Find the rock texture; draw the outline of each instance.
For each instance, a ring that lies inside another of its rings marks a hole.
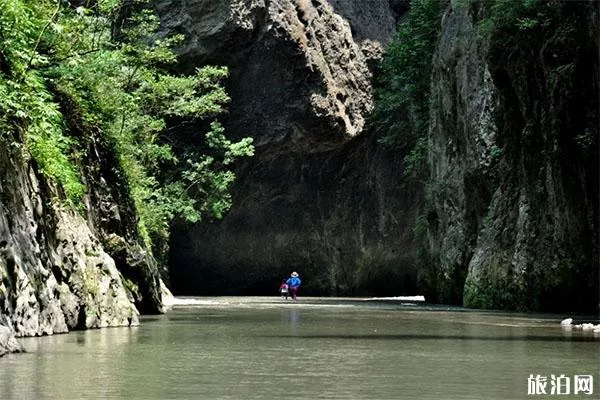
[[[14,337],[14,332],[9,328],[0,324],[0,357],[8,353],[14,353],[23,351],[22,347]]]
[[[280,157],[240,171],[240,184],[253,184],[236,188],[233,208],[223,221],[191,227],[181,227],[173,233],[173,245],[176,249],[171,255],[171,275],[174,289],[180,293],[227,294],[272,294],[280,280],[293,270],[300,271],[304,280],[303,295],[387,295],[415,293],[418,273],[415,268],[412,226],[422,200],[421,191],[402,180],[402,165],[397,163],[394,154],[387,153],[368,136],[350,142],[342,149],[321,154]]]
[[[464,284],[467,273],[467,266],[472,257],[481,225],[492,195],[491,168],[498,130],[495,117],[499,107],[498,93],[485,58],[487,50],[479,43],[476,26],[467,7],[455,9],[451,6],[444,15],[440,40],[433,61],[429,154],[429,162],[431,173],[429,180],[430,202],[427,216],[432,235],[430,251],[432,258],[432,297],[443,303],[461,304]]]
[[[398,21],[399,17],[408,10],[410,1],[403,0],[389,1],[365,1],[329,0],[328,3],[333,9],[335,13],[340,15],[346,19],[350,25],[353,38],[358,43],[362,43],[365,41],[373,41],[384,45],[389,43],[396,33]]]
[[[454,1],[443,18],[442,34],[434,60],[432,83],[433,102],[430,143],[430,221],[431,282],[434,287],[430,299],[475,307],[533,310],[573,310],[598,311],[598,56],[597,29],[592,23],[598,7],[592,3],[558,3],[561,25],[553,28],[542,37],[530,36],[529,42],[485,41],[477,33],[477,22],[486,17],[488,11]],[[569,35],[561,35],[567,28],[572,30]]]
[[[106,253],[81,216],[60,206],[52,199],[51,187],[43,187],[32,167],[16,153],[11,155],[4,147],[0,154],[0,170],[2,199],[0,206],[0,307],[3,324],[13,329],[17,336],[30,336],[66,332],[70,329],[126,325],[137,322],[137,311],[130,300],[113,261]]]
[[[89,156],[82,172],[91,191],[86,204],[89,215],[87,219],[60,200],[62,194],[40,174],[30,160],[24,158],[18,146],[3,144],[0,148],[0,352],[19,350],[11,337],[45,335],[79,329],[134,325],[138,323],[138,307],[147,312],[161,310],[160,285],[156,268],[152,270],[147,257],[138,242],[133,208],[128,207],[131,201],[125,194],[127,189],[119,186],[119,180],[112,179],[118,168],[109,151],[92,132],[87,132],[80,142],[89,146],[81,150]],[[63,100],[64,113],[74,135],[84,135],[77,117]],[[22,138],[2,138],[18,143]]]
[[[181,293],[273,294],[281,278],[296,269],[305,277],[304,294],[412,294],[420,276],[429,301],[489,308],[596,311],[598,306],[598,5],[594,2],[551,2],[542,6],[556,7],[560,15],[549,29],[543,24],[511,30],[508,34],[524,35],[515,42],[483,35],[480,22],[491,13],[488,2],[449,1],[442,20],[441,33],[433,61],[427,193],[402,178],[402,154],[389,154],[378,145],[373,133],[365,129],[365,119],[372,107],[370,62],[379,57],[407,3],[400,1],[316,0],[178,1],[155,0],[166,31],[184,32],[188,38],[181,50],[184,71],[209,62],[230,67],[229,92],[233,99],[224,122],[229,135],[255,137],[256,157],[237,165],[233,208],[224,220],[201,226],[178,226],[173,235],[171,260],[174,291]],[[428,266],[417,271],[417,247],[411,232],[418,214],[428,233],[419,258]],[[184,132],[184,145],[194,144],[193,132]],[[538,34],[527,36],[528,29],[539,29]]]
[[[67,121],[70,134],[76,138],[82,152],[85,156],[85,163],[80,166],[88,191],[85,201],[88,225],[127,282],[137,309],[143,313],[162,312],[160,275],[157,264],[152,255],[145,247],[138,231],[137,216],[127,183],[114,150],[115,144],[95,128],[87,125],[76,107],[65,94],[57,93],[56,95]]]
[[[304,293],[340,294],[384,292],[390,294],[414,290],[416,275],[412,261],[414,249],[410,240],[412,224],[402,218],[413,215],[420,200],[401,180],[403,167],[376,145],[373,138],[359,138],[365,129],[365,120],[373,106],[370,60],[380,56],[383,45],[391,40],[394,32],[398,8],[383,0],[366,3],[359,1],[330,2],[325,0],[225,1],[156,1],[156,5],[165,30],[185,33],[187,40],[180,50],[185,71],[209,62],[229,66],[228,91],[232,99],[224,124],[228,135],[235,137],[253,136],[257,155],[236,167],[237,180],[233,194],[234,207],[224,220],[194,227],[179,226],[172,237],[171,274],[174,292],[187,293],[269,294],[276,290],[279,280],[297,268],[307,282]],[[185,132],[187,138],[193,137],[193,132]]]
[[[232,100],[227,121],[229,134],[252,135],[258,147],[269,147],[269,152],[274,153],[275,146],[282,152],[315,152],[334,148],[363,130],[366,115],[372,108],[370,76],[365,57],[353,39],[347,21],[335,13],[326,0],[236,1],[223,0],[217,1],[199,0],[182,2],[157,0],[156,5],[164,30],[184,33],[188,39],[180,51],[183,66],[187,71],[210,62],[230,67],[231,78],[228,90]]]

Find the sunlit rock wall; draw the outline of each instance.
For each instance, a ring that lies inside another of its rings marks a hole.
[[[362,132],[366,115],[372,108],[370,75],[364,54],[353,40],[347,21],[335,13],[327,1],[259,1],[198,0],[182,2],[170,1],[155,1],[165,31],[183,33],[187,39],[180,51],[182,68],[189,71],[207,63],[223,64],[230,68],[228,91],[232,99],[227,120],[227,128],[230,135],[253,135],[260,150],[269,146],[269,152],[316,152],[338,147],[343,141]]]
[[[26,157],[21,147],[22,138],[17,135],[3,137],[0,155],[0,354],[20,349],[13,337],[46,335],[79,329],[134,325],[138,323],[138,312],[162,312],[160,281],[156,265],[140,243],[134,209],[118,163],[105,138],[97,132],[82,130],[84,124],[68,101],[57,94],[70,134],[77,139],[79,148],[86,159],[80,170],[88,190],[85,201],[77,205],[68,204],[59,189],[40,174],[32,160]]]
[[[18,152],[12,154],[4,147],[0,153],[0,181],[2,197],[0,204],[0,323],[13,330],[17,336],[31,336],[66,332],[72,329],[136,324],[138,313],[122,283],[121,277],[112,258],[106,253],[81,216],[58,205],[51,198],[54,194],[51,188],[40,182],[31,165],[21,158]]]
[[[416,277],[411,229],[420,200],[419,191],[402,182],[402,168],[396,157],[377,146],[375,139],[365,133],[366,118],[373,107],[371,61],[381,56],[384,46],[393,36],[401,2],[371,1],[368,5],[362,1],[290,0],[262,1],[188,1],[156,0],[156,4],[165,32],[179,32],[187,36],[180,50],[183,70],[189,71],[208,62],[229,66],[228,92],[233,99],[223,120],[227,134],[236,138],[253,136],[257,150],[254,157],[237,165],[232,209],[222,221],[194,226],[178,226],[172,235],[171,276],[174,290],[181,293],[230,294],[273,294],[281,279],[295,268],[305,279],[304,294],[399,294],[415,291]],[[192,143],[195,132],[189,130],[182,134]]]

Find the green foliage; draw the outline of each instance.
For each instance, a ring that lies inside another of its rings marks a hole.
[[[597,152],[597,132],[592,131],[582,122],[586,119],[584,107],[573,106],[586,96],[589,88],[591,98],[596,97],[592,87],[582,76],[588,58],[597,60],[597,47],[589,35],[597,34],[595,27],[588,24],[592,21],[588,15],[594,8],[591,3],[579,2],[532,0],[494,0],[482,2],[481,19],[479,23],[479,32],[489,44],[488,57],[490,63],[496,70],[510,72],[521,81],[515,88],[517,92],[531,93],[537,96],[535,108],[543,109],[545,103],[557,108],[550,112],[541,114],[538,122],[543,124],[550,123],[569,131],[572,136],[561,147],[573,144],[584,160],[593,160]],[[498,158],[501,149],[493,148],[491,154],[492,158]],[[526,114],[537,112],[532,110],[525,110]],[[597,106],[591,104],[591,108],[597,110]]]
[[[423,240],[426,238],[427,232],[429,228],[429,225],[426,214],[420,214],[416,219],[413,228],[412,227],[413,234],[415,238]]]
[[[229,188],[236,175],[225,167],[230,164],[238,157],[254,155],[254,149],[251,138],[246,138],[234,143],[225,138],[223,127],[217,122],[212,122],[210,131],[205,134],[207,144],[214,154],[202,154],[190,152],[185,161],[185,167],[180,170],[176,179],[171,179],[163,185],[157,185],[158,181],[154,178],[148,185],[138,186],[141,193],[135,194],[133,198],[141,198],[145,202],[138,207],[141,219],[149,234],[158,239],[163,240],[167,238],[169,222],[176,216],[181,216],[186,220],[193,223],[200,221],[204,215],[210,215],[220,219],[231,206],[231,199]]]
[[[72,151],[72,141],[63,134],[63,119],[47,87],[45,78],[38,69],[49,64],[49,58],[37,52],[41,37],[58,12],[57,6],[43,1],[31,5],[21,0],[0,0],[0,134],[6,141],[13,131],[24,131],[26,147],[44,174],[63,186],[68,197],[73,203],[77,204],[85,190],[74,164],[75,155]]]
[[[484,3],[484,16],[478,24],[479,33],[490,41],[490,47],[499,53],[499,57],[513,58],[516,52],[528,52],[540,46],[542,41],[552,37],[571,36],[571,29],[561,32],[566,26],[561,15],[562,2],[541,0],[493,0]]]
[[[525,289],[514,280],[510,268],[505,274],[498,272],[505,269],[506,261],[493,260],[488,268],[489,270],[476,278],[468,277],[465,281],[462,303],[464,307],[473,308],[500,309],[511,310],[528,311],[539,307],[536,300],[528,299]]]
[[[490,155],[493,160],[498,159],[502,154],[502,149],[496,145],[495,144],[491,146],[490,151]]]
[[[122,166],[129,181],[133,198],[140,217],[140,229],[148,241],[152,238],[163,240],[167,238],[170,220],[179,215],[193,222],[200,220],[202,215],[210,214],[221,217],[231,204],[228,192],[229,185],[234,179],[234,174],[225,168],[235,158],[252,154],[251,139],[246,139],[236,144],[224,139],[223,130],[216,122],[207,136],[207,143],[214,152],[223,154],[224,161],[217,164],[212,156],[198,155],[188,160],[178,174],[164,174],[163,169],[175,169],[178,162],[171,149],[161,138],[166,126],[166,119],[176,117],[190,119],[211,117],[221,113],[229,98],[219,82],[227,76],[226,68],[204,67],[191,76],[174,76],[163,69],[177,60],[170,48],[183,39],[179,36],[164,38],[157,36],[158,20],[150,10],[145,9],[124,23],[119,35],[119,43],[112,40],[109,18],[102,19],[89,10],[72,13],[70,26],[79,26],[86,31],[94,30],[95,39],[79,41],[59,56],[69,62],[51,70],[58,85],[77,98],[89,120],[115,139]],[[62,31],[64,35],[72,36],[72,31]],[[146,2],[138,1],[138,6],[145,6]]]
[[[489,36],[504,30],[513,34],[519,32],[526,32],[531,30],[540,25],[547,25],[549,21],[546,14],[545,5],[546,1],[538,0],[495,0],[487,3],[489,11],[486,17],[480,21],[479,26],[480,33]]]
[[[182,40],[182,36],[162,37],[157,34],[159,23],[147,0],[120,1],[114,0],[99,0],[76,7],[67,2],[39,1],[35,6],[24,0],[0,0],[0,103],[2,131],[19,126],[27,129],[27,148],[45,174],[61,183],[72,199],[80,197],[84,190],[75,167],[74,141],[65,136],[63,118],[51,92],[60,91],[73,100],[88,126],[99,128],[115,145],[118,159],[127,179],[140,219],[139,230],[149,243],[151,237],[165,239],[172,219],[179,215],[196,222],[208,213],[220,218],[231,205],[228,189],[235,176],[228,168],[236,158],[254,154],[250,138],[234,143],[225,138],[222,127],[214,122],[206,138],[211,155],[196,154],[181,164],[169,145],[164,139],[168,119],[176,118],[186,122],[201,118],[215,118],[230,100],[220,83],[229,74],[224,67],[204,67],[190,76],[177,76],[166,71],[177,61],[171,48]]]
[[[404,164],[404,175],[409,176],[413,178],[417,178],[421,172],[426,170],[426,164],[428,152],[428,141],[426,137],[419,137],[416,141],[414,146],[407,155],[403,158]]]
[[[387,50],[387,53],[380,67],[380,72],[376,84],[376,106],[372,120],[380,133],[380,142],[397,150],[407,152],[405,160],[407,173],[412,176],[417,176],[424,165],[422,161],[427,157],[427,143],[425,139],[427,135],[430,83],[432,58],[438,33],[442,3],[438,0],[413,0],[409,12],[399,28],[396,38]]]

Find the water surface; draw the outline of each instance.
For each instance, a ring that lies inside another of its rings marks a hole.
[[[562,396],[558,398],[600,398],[600,337],[591,333],[562,329],[558,323],[564,316],[486,312],[400,302],[364,301],[357,299],[300,299],[297,303],[276,298],[198,298],[195,304],[176,307],[165,315],[142,318],[140,327],[84,331],[48,337],[21,339],[28,353],[10,355],[0,359],[0,399],[312,399],[520,399],[545,397],[527,395],[529,374],[548,376],[594,375],[594,395]]]

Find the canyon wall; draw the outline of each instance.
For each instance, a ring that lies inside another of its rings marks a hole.
[[[197,225],[177,224],[172,236],[171,277],[175,292],[191,294],[271,294],[290,271],[297,270],[305,279],[304,294],[361,295],[389,295],[425,293],[428,301],[487,308],[597,311],[598,304],[598,46],[596,2],[542,3],[550,22],[528,22],[491,36],[484,34],[486,23],[501,24],[512,19],[495,16],[491,3],[451,1],[444,4],[432,66],[428,147],[428,176],[425,183],[404,178],[403,155],[381,146],[367,120],[373,108],[373,72],[408,4],[403,1],[311,1],[168,1],[156,0],[164,31],[185,33],[187,40],[180,50],[183,72],[211,62],[230,67],[228,90],[233,100],[223,121],[229,136],[255,138],[256,157],[237,164],[232,209],[223,219]],[[427,233],[417,240],[412,233],[418,220]],[[194,130],[182,134],[193,145]]]
[[[188,71],[204,63],[225,64],[231,72],[227,88],[232,100],[223,122],[228,135],[237,138],[253,136],[257,155],[236,166],[237,179],[233,191],[233,207],[223,220],[194,226],[178,225],[172,235],[171,278],[175,292],[205,294],[273,294],[281,279],[296,269],[305,279],[304,294],[323,294],[414,293],[417,279],[411,229],[421,198],[419,188],[403,181],[402,166],[392,153],[378,146],[373,135],[364,135],[367,117],[373,108],[372,67],[382,55],[384,47],[393,37],[399,15],[406,11],[406,2],[372,1],[281,1],[155,1],[165,31],[183,33],[188,38],[180,50],[182,69]]]
[[[137,232],[137,219],[118,163],[103,136],[86,129],[66,100],[62,98],[63,112],[69,125],[71,135],[77,136],[84,161],[80,167],[88,190],[84,203],[76,205],[66,202],[64,193],[41,174],[30,158],[26,158],[19,144],[25,139],[16,132],[13,136],[3,137],[0,151],[0,306],[0,352],[20,350],[13,337],[46,335],[80,329],[133,325],[138,323],[139,312],[159,312],[163,310],[159,274],[151,255],[145,249]]]
[[[522,26],[503,36],[487,37],[481,33],[483,22],[494,17],[487,7],[453,2],[444,15],[440,38],[434,58],[429,146],[430,176],[428,186],[428,205],[431,300],[474,307],[532,310],[583,310],[594,312],[598,310],[598,48],[597,5],[593,2],[556,3],[543,10],[551,21],[548,27],[531,28]]]

